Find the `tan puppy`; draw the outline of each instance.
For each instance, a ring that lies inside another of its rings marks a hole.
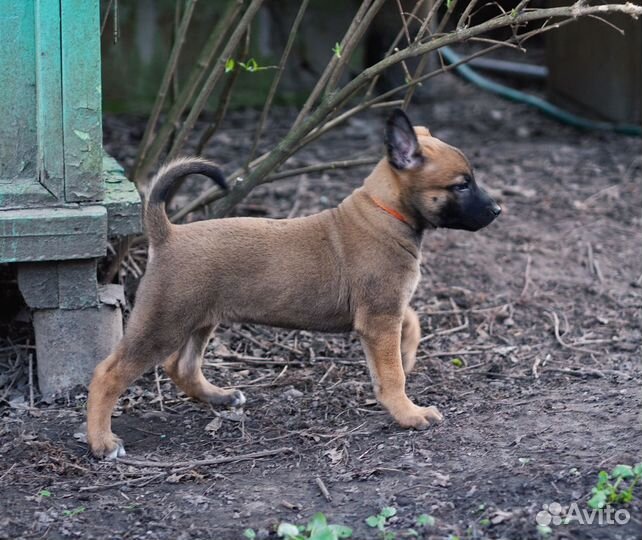
[[[150,257],[125,334],[115,351],[97,366],[88,394],[88,442],[94,455],[114,458],[125,454],[122,442],[111,432],[111,414],[120,394],[145,371],[161,362],[175,383],[189,396],[213,404],[239,406],[246,400],[239,390],[224,390],[206,381],[201,369],[202,355],[214,328],[222,321],[263,324],[287,328],[337,332],[356,331],[362,341],[376,397],[402,427],[422,429],[443,417],[435,407],[416,406],[405,394],[405,374],[412,370],[420,337],[419,319],[409,304],[419,279],[421,235],[426,228],[444,227],[476,230],[489,224],[500,212],[499,206],[475,183],[470,165],[462,152],[431,136],[426,127],[413,128],[405,113],[396,109],[387,122],[385,137],[387,153],[360,187],[337,207],[305,218],[281,220],[242,218],[211,220],[177,226],[170,224],[164,209],[164,198],[176,180],[188,174],[205,174],[224,186],[223,174],[211,163],[197,159],[176,160],[165,167],[156,176],[147,204],[145,222],[150,244]]]

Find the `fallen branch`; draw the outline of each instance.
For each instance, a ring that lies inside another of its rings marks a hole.
[[[138,460],[126,458],[117,458],[117,462],[132,466],[141,467],[176,468],[188,468],[238,462],[269,457],[280,454],[292,453],[294,450],[290,447],[284,447],[271,450],[266,450],[240,455],[190,461],[166,462],[158,461]]]

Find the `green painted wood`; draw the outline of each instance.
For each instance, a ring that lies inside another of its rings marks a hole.
[[[16,209],[34,206],[43,206],[59,204],[59,200],[50,192],[37,182],[35,178],[23,178],[10,180],[5,183],[0,178],[0,210],[11,209]]]
[[[97,201],[102,199],[104,191],[102,180],[102,139],[101,104],[100,37],[99,4],[98,0],[60,0],[61,14],[62,70],[65,192],[66,202]]]
[[[0,208],[18,208],[30,206],[55,204],[62,196],[63,188],[62,161],[62,107],[60,81],[60,33],[58,0],[36,0],[26,1],[0,0],[0,109]]]
[[[56,198],[61,200],[64,195],[64,176],[62,114],[61,34],[60,21],[60,0],[35,0],[36,54],[36,86],[38,165],[38,181]]]
[[[0,263],[10,263],[28,261],[36,261],[82,259],[105,256],[107,244],[107,212],[104,206],[92,205],[88,206],[49,208],[41,208],[0,211]]]
[[[108,236],[113,237],[133,235],[142,232],[141,207],[142,209],[141,199],[134,183],[127,179],[123,169],[115,159],[107,154],[103,154],[103,179],[105,186],[105,195],[103,203],[108,213]]]
[[[19,182],[23,183],[32,182],[36,175],[36,92],[34,3],[30,1],[0,0],[0,183]]]

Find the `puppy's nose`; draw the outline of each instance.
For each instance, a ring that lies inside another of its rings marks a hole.
[[[490,209],[491,213],[495,216],[499,216],[499,215],[501,212],[501,208],[497,203],[493,203],[493,204]]]

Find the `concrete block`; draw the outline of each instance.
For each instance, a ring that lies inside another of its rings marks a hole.
[[[97,261],[93,259],[79,259],[81,260],[25,263],[20,264],[18,271],[18,283],[22,294],[28,306],[33,309],[54,309],[59,307],[63,309],[79,309],[98,306],[97,277]]]
[[[123,300],[122,286],[110,285],[101,291],[106,303],[101,302],[99,306],[82,309],[44,309],[34,311],[34,326],[36,337],[37,369],[40,390],[44,397],[50,397],[78,384],[87,385],[91,379],[95,366],[111,352],[122,336],[123,326],[121,307]]]

